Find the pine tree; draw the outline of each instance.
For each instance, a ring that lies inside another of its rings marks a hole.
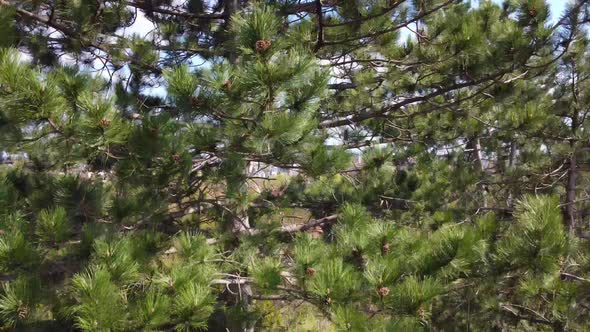
[[[590,330],[590,282],[588,173],[590,141],[586,124],[590,70],[587,51],[590,1],[576,0],[562,14],[552,13],[544,0],[470,1],[444,0],[201,1],[93,0],[34,1],[0,0],[0,148],[12,156],[0,169],[0,327],[5,330],[66,331],[582,331]]]

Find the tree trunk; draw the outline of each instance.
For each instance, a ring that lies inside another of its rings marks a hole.
[[[577,134],[577,130],[579,125],[579,120],[578,99],[579,91],[577,85],[577,76],[576,63],[574,59],[572,59],[572,78],[571,85],[573,101],[573,110],[571,128],[572,136],[574,139],[570,140],[571,154],[569,162],[568,179],[566,187],[566,207],[565,205],[567,219],[567,223],[570,234],[574,235],[577,229],[576,220],[576,209],[575,205],[576,201],[577,169],[576,148],[576,143],[575,138]]]
[[[511,172],[513,168],[515,163],[516,151],[516,142],[514,138],[510,143],[510,148],[508,164],[507,170]],[[512,209],[514,205],[514,195],[513,190],[511,187],[507,200],[507,208]]]
[[[473,152],[472,156],[477,165],[477,167],[482,173],[485,173],[485,168],[483,162],[483,158],[481,150],[481,144],[479,138],[475,137],[476,138],[471,139],[468,146],[471,150]],[[487,186],[484,184],[480,184],[482,199],[482,205],[485,209],[488,207]]]
[[[228,31],[231,23],[231,16],[239,10],[239,0],[224,0],[224,12],[228,17],[225,22],[224,27]],[[228,35],[229,48],[227,51],[227,57],[230,63],[235,63],[237,60],[237,55],[235,41],[235,36]]]
[[[231,229],[234,235],[239,238],[241,236],[250,232],[251,228],[247,211],[240,211],[232,218]],[[244,310],[248,310],[251,303],[253,294],[252,289],[250,285],[246,283],[247,284],[238,284],[233,291],[238,294],[240,302],[243,304]],[[241,331],[246,332],[254,332],[254,328],[248,324],[250,324],[249,320],[244,320],[241,326]]]
[[[565,205],[567,219],[567,223],[570,234],[575,234],[577,228],[576,221],[576,210],[575,206],[576,196],[577,169],[577,164],[576,153],[575,148],[572,152],[569,163],[568,178],[566,190],[566,207]]]
[[[249,232],[251,227],[249,222],[249,218],[246,211],[238,211],[232,219],[231,225],[230,225],[232,233],[239,238],[241,235]],[[242,285],[237,285],[237,292],[240,300],[245,310],[248,310],[252,299],[252,287],[248,284],[244,284]],[[240,0],[224,0],[224,11],[229,19],[226,22],[225,28],[228,29],[231,23],[231,16],[237,12],[240,8]],[[227,57],[230,63],[236,63],[238,56],[236,50],[235,37],[229,34],[227,42],[230,44],[227,51]],[[248,320],[245,320],[241,325],[241,331],[246,332],[254,332],[254,327],[250,326]],[[243,171],[247,173],[248,169],[247,167]]]

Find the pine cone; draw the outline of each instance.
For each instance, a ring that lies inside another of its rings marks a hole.
[[[270,40],[257,40],[255,44],[255,48],[257,53],[263,53],[265,52],[271,47],[272,43]]]
[[[282,196],[283,192],[279,189],[277,188],[273,188],[271,191],[271,195],[274,197],[278,197]]]
[[[529,9],[529,13],[532,17],[536,17],[537,15],[537,11],[535,9],[531,9],[530,11]]]
[[[314,276],[316,272],[316,270],[314,268],[310,267],[309,266],[306,270],[306,274],[311,277],[312,276]]]
[[[382,298],[388,295],[390,291],[391,290],[387,287],[381,287],[377,289],[377,292],[381,298]]]
[[[197,106],[201,103],[200,102],[198,98],[194,96],[190,96],[189,99],[189,103],[190,101],[191,106]]]
[[[426,314],[425,310],[421,307],[419,308],[418,308],[416,312],[417,316],[421,319],[424,319],[426,315]]]
[[[322,237],[324,232],[321,226],[315,226],[311,231],[311,237],[314,238],[320,238]]]
[[[530,16],[532,17],[536,17],[538,13],[537,8],[533,5],[531,5],[528,10]]]
[[[105,118],[102,118],[99,123],[100,126],[104,128],[108,127],[110,125],[111,121]]]
[[[388,244],[387,242],[383,244],[381,250],[382,254],[384,255],[388,253],[389,253],[390,249],[390,247],[389,242]]]
[[[152,137],[157,137],[159,134],[159,128],[155,127],[151,127],[149,130]]]
[[[17,308],[18,317],[22,320],[24,320],[29,314],[29,308],[25,306],[24,306]]]
[[[229,91],[231,89],[233,82],[230,80],[225,80],[223,84],[223,88],[225,91]]]

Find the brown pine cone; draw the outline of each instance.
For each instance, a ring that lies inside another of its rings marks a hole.
[[[20,306],[17,310],[18,317],[22,320],[23,320],[28,317],[29,313],[29,308],[26,306]]]
[[[278,188],[273,188],[271,191],[271,195],[274,197],[278,197],[282,196],[283,192]]]
[[[150,133],[152,137],[157,137],[159,134],[159,128],[155,127],[153,127],[149,129]]]
[[[225,91],[229,91],[231,89],[233,82],[230,80],[225,80],[223,84],[223,88]]]
[[[255,48],[257,53],[263,53],[265,52],[271,47],[272,43],[270,40],[257,40],[255,44]]]
[[[198,98],[194,96],[190,96],[189,99],[189,103],[190,101],[191,106],[197,106],[201,103],[200,102]]]
[[[382,298],[388,295],[390,291],[391,290],[387,287],[381,287],[377,289],[377,292],[381,298]]]
[[[530,6],[529,4],[528,11],[530,16],[532,17],[536,17],[538,13],[537,7],[532,4]]]
[[[388,252],[389,254],[390,248],[389,242],[388,244],[387,242],[383,244],[381,250],[383,255],[387,254]]]
[[[426,311],[421,307],[417,309],[416,314],[422,319],[424,319],[426,315]]]
[[[100,126],[104,128],[108,127],[110,125],[111,121],[105,118],[102,118],[99,123]]]
[[[309,266],[306,270],[306,274],[309,276],[314,276],[316,272],[316,270],[314,268],[310,267]]]
[[[311,231],[311,237],[314,238],[320,238],[322,237],[324,232],[321,226],[315,226]]]

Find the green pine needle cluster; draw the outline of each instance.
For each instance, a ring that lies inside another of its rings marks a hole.
[[[544,0],[476,1],[420,0],[290,1],[140,1],[100,0],[26,1],[0,0],[0,330],[33,331],[582,331],[590,330],[590,195],[590,135],[587,127],[590,101],[589,23],[590,1],[573,0],[559,16]],[[136,34],[137,27],[147,20],[151,30]]]

